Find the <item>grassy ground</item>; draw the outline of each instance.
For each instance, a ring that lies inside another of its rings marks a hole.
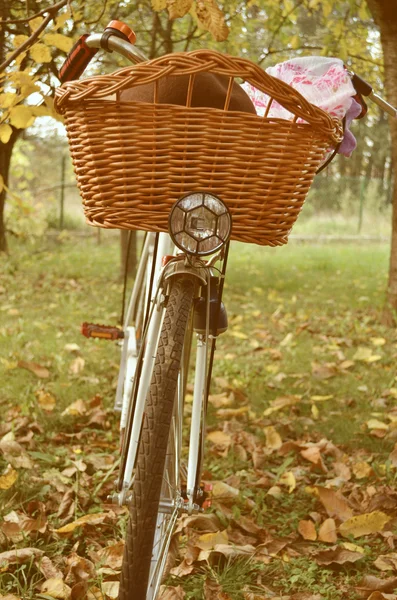
[[[397,454],[393,449],[397,438],[396,332],[380,325],[379,316],[386,285],[388,253],[387,246],[311,246],[294,244],[278,249],[256,248],[239,244],[233,246],[224,297],[229,316],[229,331],[219,338],[210,408],[205,479],[214,483],[212,510],[202,521],[182,522],[175,564],[169,576],[165,598],[254,600],[275,598],[309,600],[370,599],[396,598],[392,590],[397,589],[395,544],[397,499],[395,489]],[[118,246],[115,237],[102,235],[102,242],[63,235],[33,244],[14,246],[9,257],[0,258],[0,368],[1,372],[0,471],[0,595],[19,598],[116,598],[125,521],[125,512],[105,503],[117,468],[117,421],[111,410],[117,377],[118,347],[85,339],[78,332],[83,320],[117,324],[120,308],[121,285],[118,279]]]

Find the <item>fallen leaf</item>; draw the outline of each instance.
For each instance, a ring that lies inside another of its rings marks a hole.
[[[77,353],[80,351],[80,347],[75,343],[69,343],[64,346],[64,350],[67,352],[72,353]]]
[[[221,431],[213,431],[207,434],[207,439],[213,443],[213,444],[230,447],[232,440],[232,439],[230,435]]]
[[[78,399],[67,407],[62,413],[62,416],[68,415],[77,416],[81,416],[87,413],[87,409],[83,401],[84,400]]]
[[[117,600],[117,599],[119,595],[119,591],[120,583],[118,582],[105,582],[103,583],[102,584],[102,590],[105,594],[106,598],[108,598],[111,600]]]
[[[28,370],[33,373],[39,378],[49,378],[50,374],[49,370],[46,368],[34,362],[22,361],[18,361],[17,367],[23,368],[27,370]]]
[[[361,461],[354,464],[353,465],[352,469],[354,474],[357,479],[361,479],[366,478],[374,474],[373,470],[370,464],[366,463],[368,462]]]
[[[386,424],[376,419],[369,419],[371,420],[367,421],[367,425],[368,429],[373,430],[375,429],[388,431],[387,430],[389,429],[389,425]]]
[[[44,582],[41,588],[41,592],[46,595],[59,600],[69,600],[71,596],[71,588],[65,584],[63,580],[58,578],[51,578]]]
[[[48,556],[42,556],[39,563],[39,569],[46,579],[46,580],[53,579],[63,579],[63,575],[61,571],[57,568],[55,566],[52,562]]]
[[[391,517],[380,511],[373,511],[373,512],[353,517],[350,518],[340,525],[339,530],[341,534],[345,537],[352,535],[354,538],[375,533],[382,531],[385,525],[391,518]]]
[[[353,552],[343,548],[339,546],[333,546],[335,547],[325,550],[321,551],[314,555],[316,562],[321,565],[329,565],[334,563],[341,564],[349,563],[353,563],[363,558],[362,554],[358,552]]]
[[[370,363],[375,362],[381,359],[381,356],[375,355],[374,356],[373,351],[371,348],[363,347],[359,347],[353,357],[353,360],[358,361],[360,361]]]
[[[2,475],[0,477],[0,490],[6,490],[11,488],[14,484],[18,478],[18,474],[16,470],[15,471],[9,463]]]
[[[264,428],[264,432],[266,437],[266,447],[270,449],[275,450],[279,449],[282,445],[282,439],[278,432],[276,430],[274,426],[268,426]]]
[[[22,564],[28,562],[33,558],[34,559],[40,557],[44,555],[44,551],[40,550],[36,548],[24,548],[20,549],[16,549],[0,553],[0,571],[7,570],[9,565],[14,564]]]
[[[356,588],[358,591],[367,592],[379,591],[380,592],[392,592],[397,586],[397,578],[383,579],[376,577],[372,575],[366,575],[360,583]]]
[[[337,373],[336,365],[334,363],[320,364],[316,363],[312,363],[312,371],[313,377],[317,379],[322,380],[328,379],[335,376]]]
[[[289,489],[288,488],[289,493],[292,493],[296,487],[296,480],[294,474],[290,471],[282,474],[278,481],[279,484],[287,486]]]
[[[53,395],[43,390],[39,390],[36,394],[37,400],[40,407],[47,412],[52,412],[54,409],[56,405],[56,401]]]
[[[226,530],[212,533],[207,533],[200,536],[195,542],[195,546],[203,550],[207,550],[212,549],[218,544],[227,544],[228,540],[228,535]]]
[[[84,368],[85,364],[85,359],[79,356],[78,355],[72,362],[69,367],[69,373],[75,375],[77,375],[81,373]]]
[[[104,565],[112,569],[117,570],[121,570],[123,554],[124,550],[124,543],[125,542],[121,541],[106,547],[102,549],[99,553]]]
[[[183,600],[185,597],[185,593],[182,587],[180,586],[175,587],[162,585],[160,588],[159,598],[162,600]]]
[[[57,533],[65,534],[72,533],[77,527],[89,525],[97,525],[102,524],[109,515],[106,513],[94,513],[85,515],[74,521],[58,529],[54,530]]]
[[[305,449],[301,450],[300,455],[301,453],[302,457],[311,462],[323,472],[327,472],[327,469],[323,462],[320,449],[316,446],[312,446]]]
[[[301,395],[289,395],[285,396],[278,397],[273,401],[271,402],[271,406],[264,411],[264,416],[268,416],[275,412],[291,406],[297,403],[301,400]]]
[[[212,498],[224,501],[226,500],[235,499],[239,494],[239,490],[221,481],[216,481],[211,485],[213,485],[212,490]]]
[[[318,536],[318,540],[323,542],[330,543],[335,543],[337,540],[337,532],[335,520],[331,518],[327,518],[321,525],[319,529]]]
[[[395,570],[397,571],[397,553],[393,552],[386,555],[380,555],[374,562],[374,566],[382,571]]]
[[[317,533],[313,521],[309,520],[300,520],[298,526],[298,530],[303,539],[308,540],[315,541],[317,538]]]
[[[353,516],[353,512],[348,503],[346,499],[341,494],[330,489],[325,488],[321,487],[316,487],[319,498],[327,512],[330,517],[336,517],[342,521],[345,521]]]

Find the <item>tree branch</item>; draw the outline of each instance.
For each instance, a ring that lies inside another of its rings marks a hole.
[[[62,0],[52,7],[45,10],[49,13],[44,19],[40,25],[23,44],[16,49],[0,66],[0,72],[4,70],[8,66],[21,54],[26,50],[32,46],[41,33],[47,26],[50,21],[54,19],[60,8],[68,4],[69,0]]]
[[[48,12],[56,10],[57,11],[61,8],[68,3],[68,0],[61,0],[61,1],[51,7],[43,9],[40,11],[29,17],[23,19],[5,20],[1,20],[1,25],[8,24],[26,23]]]

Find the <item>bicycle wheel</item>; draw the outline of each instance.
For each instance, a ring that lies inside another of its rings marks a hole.
[[[173,528],[182,501],[178,478],[178,449],[175,449],[178,432],[178,422],[171,428],[173,413],[178,420],[174,405],[183,359],[183,349],[186,331],[193,302],[195,283],[193,279],[183,278],[172,281],[166,310],[161,331],[152,380],[147,398],[130,505],[130,514],[124,551],[119,600],[154,600],[161,580]]]

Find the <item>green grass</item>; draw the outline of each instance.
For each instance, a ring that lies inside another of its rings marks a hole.
[[[284,455],[266,447],[266,428],[274,426],[284,442],[315,443],[325,438],[339,448],[338,460],[353,469],[356,462],[367,461],[373,472],[360,480],[352,474],[346,493],[359,490],[364,499],[370,486],[387,495],[396,484],[396,471],[388,457],[397,438],[392,418],[397,386],[395,367],[397,340],[395,329],[387,329],[379,322],[386,287],[389,250],[386,245],[309,245],[294,243],[282,248],[262,248],[236,243],[232,245],[224,296],[229,318],[229,330],[218,339],[212,393],[234,391],[233,409],[249,405],[249,412],[236,419],[222,416],[210,405],[208,430],[225,430],[234,438],[248,434],[265,451],[263,465],[254,467],[252,455],[233,446],[225,456],[209,443],[205,466],[209,478],[228,481],[241,492],[230,507],[214,506],[214,511],[226,511],[221,520],[225,528],[243,517],[251,519],[271,537],[299,541],[298,523],[324,511],[312,489],[334,478],[335,455],[323,454],[325,472],[315,468],[297,451]],[[115,519],[98,531],[78,529],[66,539],[51,532],[64,523],[56,511],[67,489],[73,490],[75,501],[67,521],[104,510],[102,503],[112,488],[114,476],[101,485],[107,471],[90,462],[90,455],[117,457],[117,422],[110,409],[114,399],[120,349],[115,345],[83,338],[79,332],[83,320],[117,325],[121,309],[121,284],[119,278],[119,250],[117,236],[104,234],[99,245],[95,237],[84,238],[65,233],[30,243],[12,243],[10,256],[1,256],[0,376],[2,381],[0,404],[4,420],[0,427],[0,437],[18,440],[33,433],[21,443],[35,468],[18,468],[18,481],[0,494],[0,518],[9,515],[12,510],[29,515],[29,502],[39,500],[46,508],[49,526],[44,533],[27,534],[15,541],[2,534],[0,520],[0,552],[30,546],[43,549],[62,570],[76,542],[79,555],[91,560],[100,547],[114,542],[125,533],[125,517]],[[250,560],[213,560],[200,564],[187,576],[168,580],[184,588],[187,599],[200,600],[209,581],[234,600],[243,600],[242,590],[263,595],[266,587],[273,593],[286,595],[306,591],[329,600],[356,599],[355,587],[365,573],[380,575],[373,564],[376,557],[389,551],[382,536],[376,535],[353,541],[366,547],[364,559],[353,565],[321,567],[311,557],[282,551],[265,564]],[[35,560],[11,567],[0,576],[0,594],[13,593],[22,598],[35,598],[44,577]],[[64,415],[63,411],[80,398],[89,409],[85,415]],[[376,418],[389,428],[381,437],[371,434],[366,422]],[[21,366],[21,360],[47,368],[49,376],[41,378]],[[43,409],[37,399],[47,392],[57,403],[52,413]],[[296,402],[272,413],[275,398],[296,396]],[[290,491],[282,482],[283,474],[294,473],[296,487]],[[94,405],[99,404],[104,420],[90,425]],[[359,348],[369,349],[374,362],[357,359]],[[8,465],[8,457],[0,455],[0,476]],[[72,367],[77,357],[85,361],[81,370],[76,372]],[[87,467],[68,475],[80,459]],[[270,486],[280,486],[280,495],[268,495]],[[259,488],[256,484],[260,478],[269,481]],[[323,547],[314,541],[312,550]]]

